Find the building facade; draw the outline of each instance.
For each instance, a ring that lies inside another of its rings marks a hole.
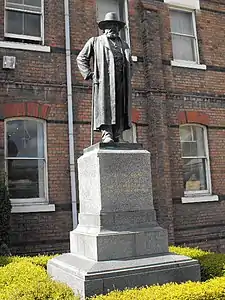
[[[154,203],[160,225],[168,229],[170,244],[184,244],[223,252],[225,245],[225,183],[225,153],[223,144],[225,139],[225,108],[224,87],[225,71],[223,38],[225,34],[225,3],[221,0],[89,0],[82,1],[23,0],[0,0],[0,129],[0,146],[4,151],[4,161],[6,174],[12,205],[12,219],[11,248],[14,253],[28,253],[61,252],[69,250],[69,232],[76,226],[77,212],[79,208],[79,192],[77,186],[76,160],[90,144],[92,82],[83,81],[76,64],[76,57],[86,41],[91,37],[101,34],[96,23],[109,11],[116,11],[127,24],[121,35],[131,46],[133,63],[132,94],[133,116],[133,128],[124,134],[129,141],[142,143],[144,148],[150,151],[152,156],[152,176]],[[95,142],[99,141],[100,135],[95,133]]]

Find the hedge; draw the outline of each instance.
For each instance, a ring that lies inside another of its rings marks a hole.
[[[204,282],[189,282],[181,284],[170,283],[160,286],[152,286],[139,289],[134,289],[121,291],[115,291],[105,296],[100,295],[89,299],[95,300],[112,300],[116,299],[121,300],[197,300],[204,300],[225,299],[225,254],[219,254],[194,248],[170,247],[170,252],[188,256],[199,260],[202,270],[202,275],[204,280],[211,278]],[[80,298],[75,296],[70,288],[63,284],[53,281],[47,274],[46,270],[47,262],[54,256],[47,256],[25,257],[14,256],[8,257],[4,256],[0,258],[0,300],[76,300]],[[210,279],[217,276],[218,278]]]
[[[51,256],[47,256],[41,255],[39,256],[30,257],[28,256],[24,257],[16,256],[9,256],[11,257],[4,256],[0,256],[0,267],[4,266],[10,263],[20,262],[24,261],[26,262],[30,262],[34,264],[35,265],[43,267],[45,269],[47,269],[47,263],[50,259],[54,257],[53,255]]]
[[[7,187],[5,185],[3,181],[2,183],[2,178],[1,169],[0,172],[0,247],[3,243],[7,245],[9,244],[9,238],[10,224],[11,204]]]
[[[225,254],[218,254],[213,252],[207,251],[202,250],[197,248],[182,247],[178,247],[172,246],[169,248],[170,252],[176,253],[182,255],[188,256],[199,261],[201,268],[201,277],[202,281],[216,277],[224,276],[225,274]]]
[[[107,295],[103,296],[104,295],[97,296],[90,298],[93,300],[156,300],[220,300],[225,299],[225,280],[224,276],[219,278],[213,279],[202,283],[198,282],[189,282],[181,284],[172,283],[166,284],[161,286],[157,285],[139,289],[135,289],[125,290],[121,292],[117,291],[112,292]]]
[[[170,246],[169,250],[173,253],[188,256],[199,261],[201,268],[202,282],[188,282],[180,284],[170,283],[160,286],[160,285],[137,289],[129,289],[122,291],[115,291],[104,296],[102,295],[90,298],[93,300],[112,300],[116,299],[121,300],[157,300],[212,300],[218,300],[222,299],[225,300],[225,254],[219,254],[208,251],[206,251],[196,248]]]
[[[0,300],[66,300],[78,300],[78,297],[74,296],[73,292],[70,288],[63,284],[56,282],[49,278],[46,271],[42,266],[33,264],[32,262],[21,260],[21,261],[9,263],[9,264],[5,266],[0,268]]]

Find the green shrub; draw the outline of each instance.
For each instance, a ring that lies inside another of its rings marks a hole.
[[[224,276],[225,272],[225,254],[219,254],[212,252],[208,251],[204,251],[200,249],[196,248],[182,247],[175,247],[173,246],[169,248],[170,252],[171,252],[182,255],[188,256],[199,261],[201,268],[201,277],[202,281],[215,277],[217,277]]]
[[[15,262],[11,263],[5,266],[0,268],[0,300],[54,300],[78,300],[78,297],[75,297],[72,290],[64,284],[58,283],[49,278],[46,272],[42,266],[36,265],[28,261],[22,260],[23,261]]]
[[[207,281],[202,283],[198,282],[189,282],[181,284],[171,283],[160,286],[158,285],[153,286],[139,289],[135,289],[127,290],[121,292],[117,291],[112,292],[107,295],[103,296],[102,295],[90,298],[93,300],[156,300],[214,300],[225,299],[225,278],[221,277]]]
[[[55,256],[51,255],[53,256],[49,256],[39,255],[41,256],[36,256],[32,257],[28,256],[24,257],[16,256],[9,256],[11,257],[4,256],[0,256],[0,267],[4,266],[10,263],[19,262],[24,261],[33,263],[35,265],[43,267],[45,269],[47,269],[47,262]]]
[[[10,224],[11,204],[7,187],[5,185],[2,181],[0,184],[0,246],[2,243],[9,244],[9,238]]]
[[[188,256],[194,259],[198,259],[206,255],[213,252],[211,252],[202,250],[198,248],[182,247],[174,246],[170,246],[169,249],[169,251],[177,254],[182,255]]]

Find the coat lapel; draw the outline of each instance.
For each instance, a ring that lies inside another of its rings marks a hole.
[[[100,35],[101,39],[100,40],[104,47],[105,47],[111,50],[111,47],[110,47],[108,39],[104,33],[101,37]]]

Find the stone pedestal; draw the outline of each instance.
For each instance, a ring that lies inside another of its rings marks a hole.
[[[189,280],[200,280],[200,268],[198,262],[186,257],[168,253],[168,240],[167,231],[159,226],[157,222],[153,204],[151,174],[150,153],[137,144],[97,144],[84,150],[84,155],[78,159],[78,170],[80,205],[79,224],[75,230],[71,232],[70,237],[71,253],[62,255],[51,260],[48,264],[48,271],[55,279],[66,283],[74,289],[75,293],[79,293],[83,297],[101,293],[106,293],[110,290],[147,285],[172,281],[179,282]]]

